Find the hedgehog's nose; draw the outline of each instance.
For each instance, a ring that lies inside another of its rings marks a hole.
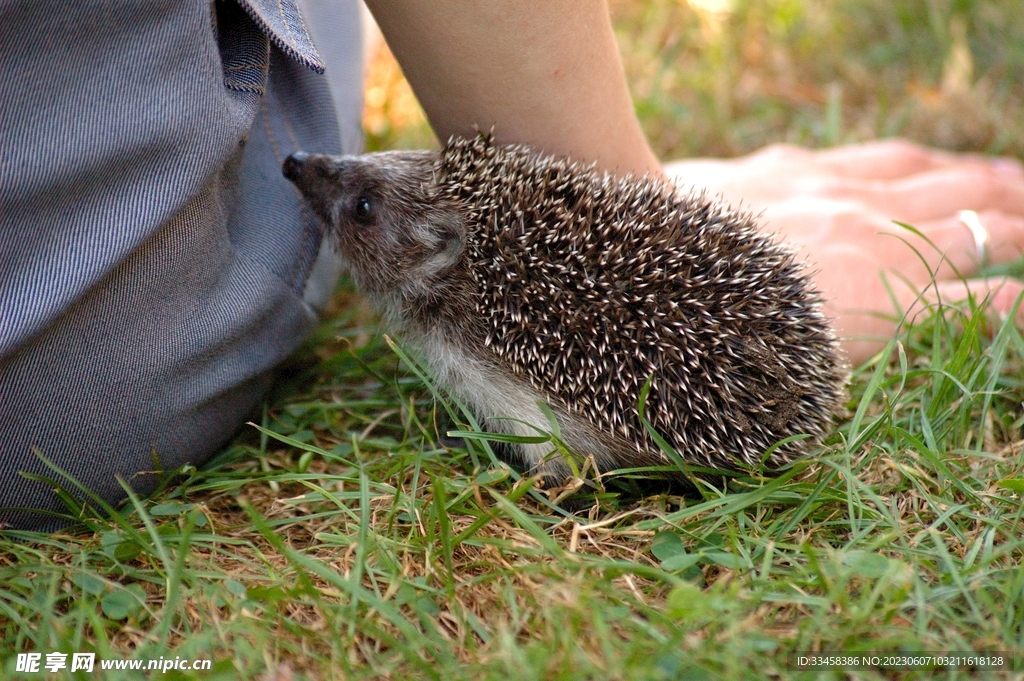
[[[303,168],[310,155],[305,152],[300,151],[292,154],[283,162],[282,169],[283,175],[290,181],[295,182],[301,177]]]

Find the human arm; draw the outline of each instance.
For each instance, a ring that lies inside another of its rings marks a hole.
[[[453,134],[472,135],[475,127],[486,132],[493,127],[498,142],[529,144],[550,153],[599,163],[600,167],[620,173],[662,173],[661,165],[649,147],[634,112],[605,3],[598,0],[535,2],[509,2],[494,0],[368,0],[368,4],[441,141]]]

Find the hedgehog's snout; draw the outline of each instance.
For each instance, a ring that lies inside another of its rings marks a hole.
[[[282,174],[296,186],[314,212],[326,223],[332,223],[333,206],[350,184],[351,158],[318,154],[313,154],[300,151],[292,154],[282,163]]]
[[[293,183],[308,197],[313,198],[338,183],[339,171],[343,169],[345,157],[338,157],[320,154],[315,154],[299,151],[290,155],[282,164],[282,174]]]
[[[282,171],[284,176],[293,183],[298,182],[302,175],[303,169],[310,155],[305,152],[300,151],[292,154],[285,160],[282,166]]]
[[[357,169],[359,168],[358,157],[338,156],[301,152],[292,153],[282,164],[282,172],[285,178],[291,181],[302,194],[311,208],[327,222],[332,221],[332,207],[339,198],[352,188],[358,177]]]

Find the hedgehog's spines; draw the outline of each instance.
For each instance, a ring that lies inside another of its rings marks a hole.
[[[777,439],[802,432],[821,436],[839,397],[842,372],[835,355],[835,341],[821,313],[821,298],[810,288],[794,255],[754,229],[751,216],[716,205],[703,194],[685,196],[656,178],[617,178],[587,165],[535,154],[525,146],[496,147],[488,134],[468,140],[452,139],[440,156],[437,173],[454,199],[463,202],[472,234],[467,270],[477,289],[476,312],[488,322],[484,345],[532,385],[640,451],[652,445],[636,418],[636,403],[646,375],[659,375],[648,402],[653,423],[684,452],[708,463],[723,463],[737,456],[751,466]],[[767,427],[777,413],[794,413],[781,430]],[[744,434],[728,418],[745,420]],[[801,449],[798,445],[778,454],[784,458]]]

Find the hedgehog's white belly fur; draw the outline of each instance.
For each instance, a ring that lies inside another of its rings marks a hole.
[[[413,341],[433,370],[438,381],[474,411],[482,426],[493,432],[532,437],[551,431],[551,425],[538,406],[545,398],[526,381],[509,375],[497,366],[467,353],[437,331],[416,336]],[[588,423],[553,405],[549,405],[558,419],[562,439],[574,453],[582,457],[593,454],[599,470],[606,471],[618,466],[615,459]],[[521,444],[515,445],[523,458],[522,462],[529,473],[540,473],[561,481],[571,470],[550,442],[536,444]]]

